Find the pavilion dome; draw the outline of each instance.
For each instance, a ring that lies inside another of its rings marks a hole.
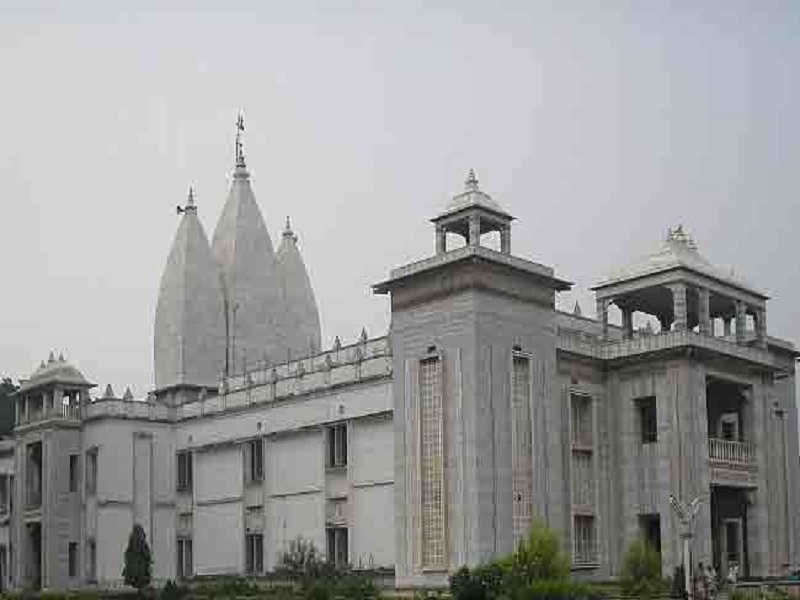
[[[456,213],[469,208],[478,207],[503,215],[508,215],[506,210],[488,194],[480,189],[474,171],[470,169],[465,185],[465,191],[453,197],[440,216],[444,216]]]
[[[679,269],[683,269],[697,273],[720,282],[759,295],[763,295],[748,283],[732,273],[716,266],[701,255],[695,242],[684,230],[681,225],[674,229],[669,229],[667,236],[653,252],[611,272],[607,278],[595,285],[591,289],[598,289],[623,282],[637,279],[656,274]]]
[[[37,369],[33,372],[29,378],[21,383],[18,394],[35,388],[58,383],[80,387],[90,388],[95,385],[88,381],[81,372],[61,355],[56,359],[51,351],[47,361],[42,361]]]

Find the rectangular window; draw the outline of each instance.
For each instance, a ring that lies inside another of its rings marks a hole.
[[[595,520],[593,516],[583,515],[575,515],[573,519],[573,563],[577,565],[589,565],[598,563],[595,532]]]
[[[43,469],[42,460],[42,442],[35,442],[27,445],[26,464],[26,482],[27,486],[26,503],[27,506],[41,506],[42,482],[42,473]]]
[[[78,492],[78,455],[73,454],[69,456],[69,492]]]
[[[177,491],[182,492],[191,492],[193,484],[192,467],[192,455],[191,451],[181,451],[177,453]]]
[[[344,467],[347,466],[348,441],[347,436],[347,423],[342,423],[328,427],[327,434],[327,442],[328,446],[327,457],[327,467],[332,468]]]
[[[512,484],[513,504],[513,533],[515,547],[524,538],[531,526],[532,518],[533,463],[532,458],[532,434],[530,404],[530,360],[523,356],[514,356],[512,360],[512,466],[513,480]]]
[[[98,452],[97,448],[92,448],[86,452],[85,468],[86,476],[86,491],[87,495],[95,495],[97,487],[98,461]]]
[[[87,566],[87,579],[91,582],[96,582],[96,543],[94,539],[89,539],[87,542],[87,548],[88,550],[86,554]]]
[[[246,549],[245,547],[246,573],[249,575],[260,575],[263,571],[263,534],[259,533],[251,533],[245,535]]]
[[[332,564],[344,566],[349,564],[348,535],[348,529],[343,527],[331,527],[326,530],[327,536],[327,561]]]
[[[419,373],[420,433],[420,453],[422,532],[422,567],[445,567],[444,490],[443,413],[441,360],[437,357],[421,360]]]
[[[193,575],[192,540],[191,538],[179,538],[177,541],[177,576],[182,579],[190,577]]]
[[[572,456],[572,501],[574,505],[584,508],[591,508],[594,503],[594,478],[592,458],[592,454],[587,452],[579,451],[573,451]]]
[[[0,514],[5,514],[9,512],[10,496],[10,477],[7,475],[0,475]]]
[[[78,575],[78,546],[77,542],[69,542],[68,549],[68,575],[71,579]]]
[[[639,517],[641,536],[644,541],[660,554],[661,552],[661,539],[660,518],[660,514],[644,514]]]
[[[655,396],[640,398],[635,400],[639,421],[641,440],[641,444],[651,444],[657,442],[657,406]]]
[[[591,450],[593,443],[592,402],[591,397],[580,394],[571,394],[570,400],[571,410],[572,446]]]
[[[263,481],[264,471],[264,452],[262,439],[259,439],[250,441],[245,444],[245,481],[246,483]]]

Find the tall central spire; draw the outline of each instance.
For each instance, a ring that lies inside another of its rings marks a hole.
[[[244,119],[243,112],[241,109],[238,114],[236,125],[237,130],[235,146],[236,162],[236,168],[246,169],[245,159],[243,150],[242,135],[244,131]]]

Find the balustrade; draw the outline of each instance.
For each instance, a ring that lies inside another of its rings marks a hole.
[[[734,467],[746,467],[754,465],[754,448],[752,444],[742,442],[711,438],[709,441],[709,459],[712,461],[721,462]]]

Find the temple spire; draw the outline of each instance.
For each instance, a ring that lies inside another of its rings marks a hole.
[[[471,168],[469,171],[467,179],[465,183],[467,191],[479,191],[479,185],[478,187],[479,182],[476,177],[473,169]]]
[[[243,112],[240,110],[238,114],[236,125],[237,130],[236,137],[236,168],[246,168],[245,159],[243,150],[242,135],[244,131],[244,119]]]
[[[188,212],[196,212],[197,208],[195,202],[195,195],[193,186],[190,185],[188,193],[187,202],[185,206],[176,205],[176,213],[179,215]]]
[[[292,238],[292,240],[296,242],[297,238],[293,231],[291,227],[290,218],[289,216],[286,216],[285,228],[282,234],[283,238]]]

